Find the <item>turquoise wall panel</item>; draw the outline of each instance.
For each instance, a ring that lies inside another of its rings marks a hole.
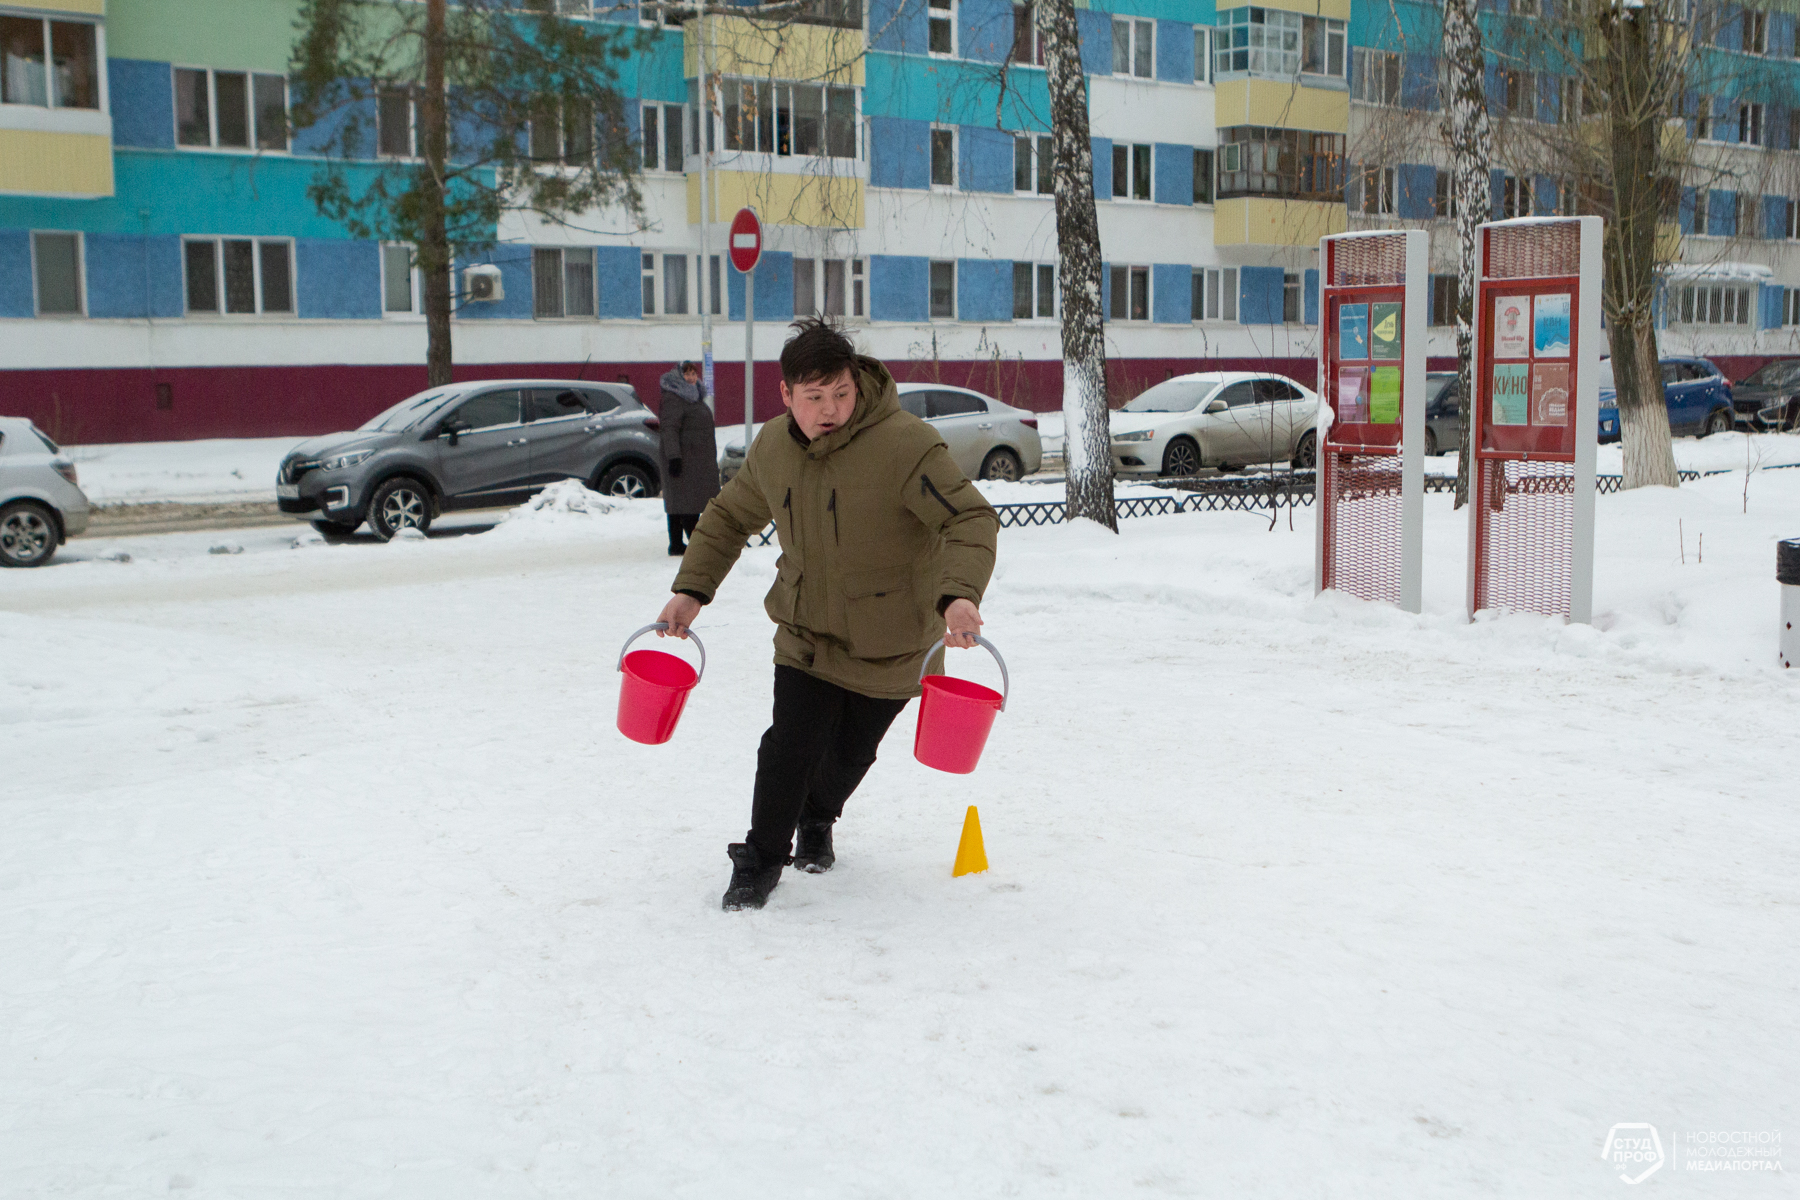
[[[1218,6],[1211,0],[1094,0],[1091,6],[1093,10],[1113,14],[1152,18],[1203,25],[1215,24]]]
[[[898,117],[925,122],[995,126],[997,103],[1001,127],[1011,129],[1049,130],[1049,101],[1045,72],[1037,69],[1008,69],[1005,96],[1001,97],[998,73],[989,65],[870,52],[866,58],[865,116]]]

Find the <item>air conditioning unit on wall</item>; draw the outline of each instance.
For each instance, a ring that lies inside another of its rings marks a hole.
[[[464,289],[466,300],[472,302],[487,302],[504,300],[504,293],[501,269],[492,265],[478,265],[465,268],[463,273]]]

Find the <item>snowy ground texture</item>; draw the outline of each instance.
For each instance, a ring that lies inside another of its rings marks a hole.
[[[544,505],[478,536],[327,547],[300,526],[234,534],[243,554],[209,554],[219,533],[74,543],[50,568],[0,577],[0,719],[12,732],[0,866],[0,1192],[9,1197],[1111,1197],[1587,1197],[1628,1191],[1598,1153],[1610,1125],[1799,1133],[1797,673],[1776,668],[1775,539],[1800,533],[1800,470],[1755,476],[1744,515],[1740,477],[1600,499],[1596,626],[1571,628],[1530,616],[1461,621],[1463,520],[1430,495],[1425,615],[1311,594],[1312,515],[1197,514],[1128,521],[1117,538],[1082,526],[1006,531],[986,615],[1016,688],[976,775],[946,777],[911,759],[909,708],[839,829],[840,866],[826,877],[788,875],[764,912],[721,914],[726,842],[741,837],[772,671],[763,593],[775,551],[751,550],[702,624],[711,664],[671,745],[635,746],[612,729],[618,642],[657,613],[671,575],[658,505]],[[1790,1178],[1705,1175],[1669,1167],[1644,1189],[1728,1197],[1793,1195]],[[949,876],[967,804],[980,804],[991,871]],[[992,679],[976,651],[951,669]]]

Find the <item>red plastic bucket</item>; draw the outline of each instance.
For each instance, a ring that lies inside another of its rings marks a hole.
[[[701,661],[699,670],[677,656],[656,650],[625,651],[638,636],[667,627],[659,622],[639,630],[628,639],[621,651],[618,669],[622,675],[616,725],[626,737],[639,743],[653,745],[665,743],[672,737],[689,695],[703,674],[705,659],[704,647],[690,629],[688,636],[700,651]]]
[[[972,682],[944,675],[928,676],[921,674],[922,696],[915,736],[914,757],[923,764],[945,772],[967,774],[975,770],[997,714],[1005,709],[1006,695]],[[983,637],[976,641],[993,655],[1002,672],[1004,688],[1011,690],[1005,664],[996,648]],[[941,644],[942,640],[926,653],[926,662]]]

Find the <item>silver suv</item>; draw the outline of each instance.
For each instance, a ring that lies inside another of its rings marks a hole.
[[[89,524],[90,503],[78,485],[76,468],[55,443],[25,418],[0,417],[0,567],[35,567],[48,561],[65,538],[83,532]]]
[[[385,541],[407,526],[424,530],[442,511],[516,504],[553,482],[576,477],[595,490],[619,496],[653,496],[659,492],[657,420],[628,385],[548,380],[489,380],[455,384],[418,393],[371,419],[356,431],[307,440],[290,452],[278,470],[277,497],[281,511],[308,519],[327,537],[349,536],[366,520],[373,534]]]

